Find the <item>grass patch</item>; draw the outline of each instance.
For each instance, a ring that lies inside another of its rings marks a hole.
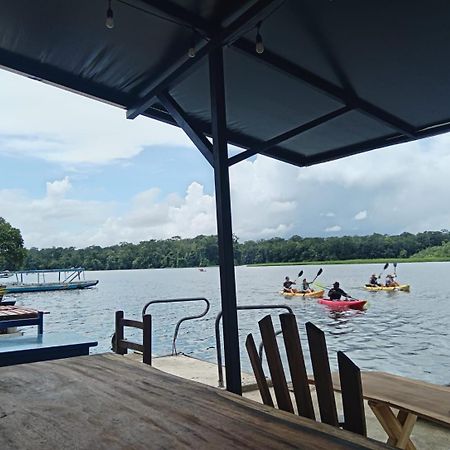
[[[384,264],[387,262],[391,263],[395,262],[400,263],[433,262],[446,262],[450,261],[450,257],[437,257],[435,258],[431,257],[423,258],[411,258],[383,259],[363,259],[341,260],[319,261],[286,262],[281,262],[253,264],[248,264],[247,267],[275,266],[309,265],[328,265],[351,264]]]

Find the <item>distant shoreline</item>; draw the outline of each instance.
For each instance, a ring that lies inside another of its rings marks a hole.
[[[403,259],[399,258],[390,260],[377,258],[378,259],[363,259],[341,260],[317,261],[288,262],[260,263],[247,264],[247,267],[276,266],[309,265],[331,265],[354,264],[385,264],[386,262],[393,263],[393,262],[400,263],[408,263],[441,262],[450,262],[450,257],[446,258],[405,258]]]

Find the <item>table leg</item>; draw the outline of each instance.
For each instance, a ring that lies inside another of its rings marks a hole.
[[[409,438],[417,417],[416,415],[405,412],[400,412],[397,418],[389,407],[390,406],[374,401],[367,402],[387,434],[388,434],[389,438],[387,443],[398,448],[409,450],[416,450],[416,448]]]

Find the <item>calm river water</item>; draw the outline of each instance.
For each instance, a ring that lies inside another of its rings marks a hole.
[[[338,280],[343,288],[354,297],[368,299],[369,305],[365,312],[332,313],[313,299],[285,299],[277,293],[286,274],[293,278],[302,268],[309,280],[315,276],[320,266],[236,267],[238,304],[242,305],[263,304],[286,304],[292,307],[297,317],[303,340],[305,336],[304,323],[310,320],[325,331],[332,365],[336,366],[336,350],[344,350],[362,369],[386,371],[440,384],[450,384],[450,287],[449,283],[450,263],[418,263],[414,264],[400,264],[397,268],[399,281],[411,284],[411,293],[369,293],[360,288],[372,272],[380,273],[383,265],[341,265],[323,266],[324,271],[318,281],[327,286]],[[211,310],[205,318],[182,324],[177,345],[177,350],[207,360],[215,361],[214,320],[220,308],[218,268],[207,268],[205,273],[193,268],[174,269],[86,272],[86,279],[100,279],[97,288],[75,291],[16,295],[17,303],[51,312],[45,317],[44,332],[49,333],[69,330],[86,335],[100,342],[94,352],[109,351],[114,325],[114,311],[122,308],[128,318],[139,318],[144,303],[156,299],[201,296],[211,300]],[[199,311],[203,306],[192,304],[187,306],[154,305],[151,310],[153,317],[153,354],[170,354],[174,325],[180,317]],[[240,311],[239,316],[242,366],[244,370],[251,370],[243,343],[248,332],[258,333],[257,321],[265,315],[266,311]]]

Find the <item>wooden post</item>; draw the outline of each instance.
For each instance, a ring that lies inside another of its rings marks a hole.
[[[127,353],[127,349],[120,346],[120,342],[124,339],[124,329],[122,321],[123,321],[124,313],[123,311],[116,311],[115,318],[115,327],[116,349],[116,353],[119,354],[123,355]]]
[[[151,336],[152,330],[152,316],[149,314],[145,314],[143,318],[143,345],[144,349],[143,356],[143,362],[146,364],[151,365],[152,338]]]

